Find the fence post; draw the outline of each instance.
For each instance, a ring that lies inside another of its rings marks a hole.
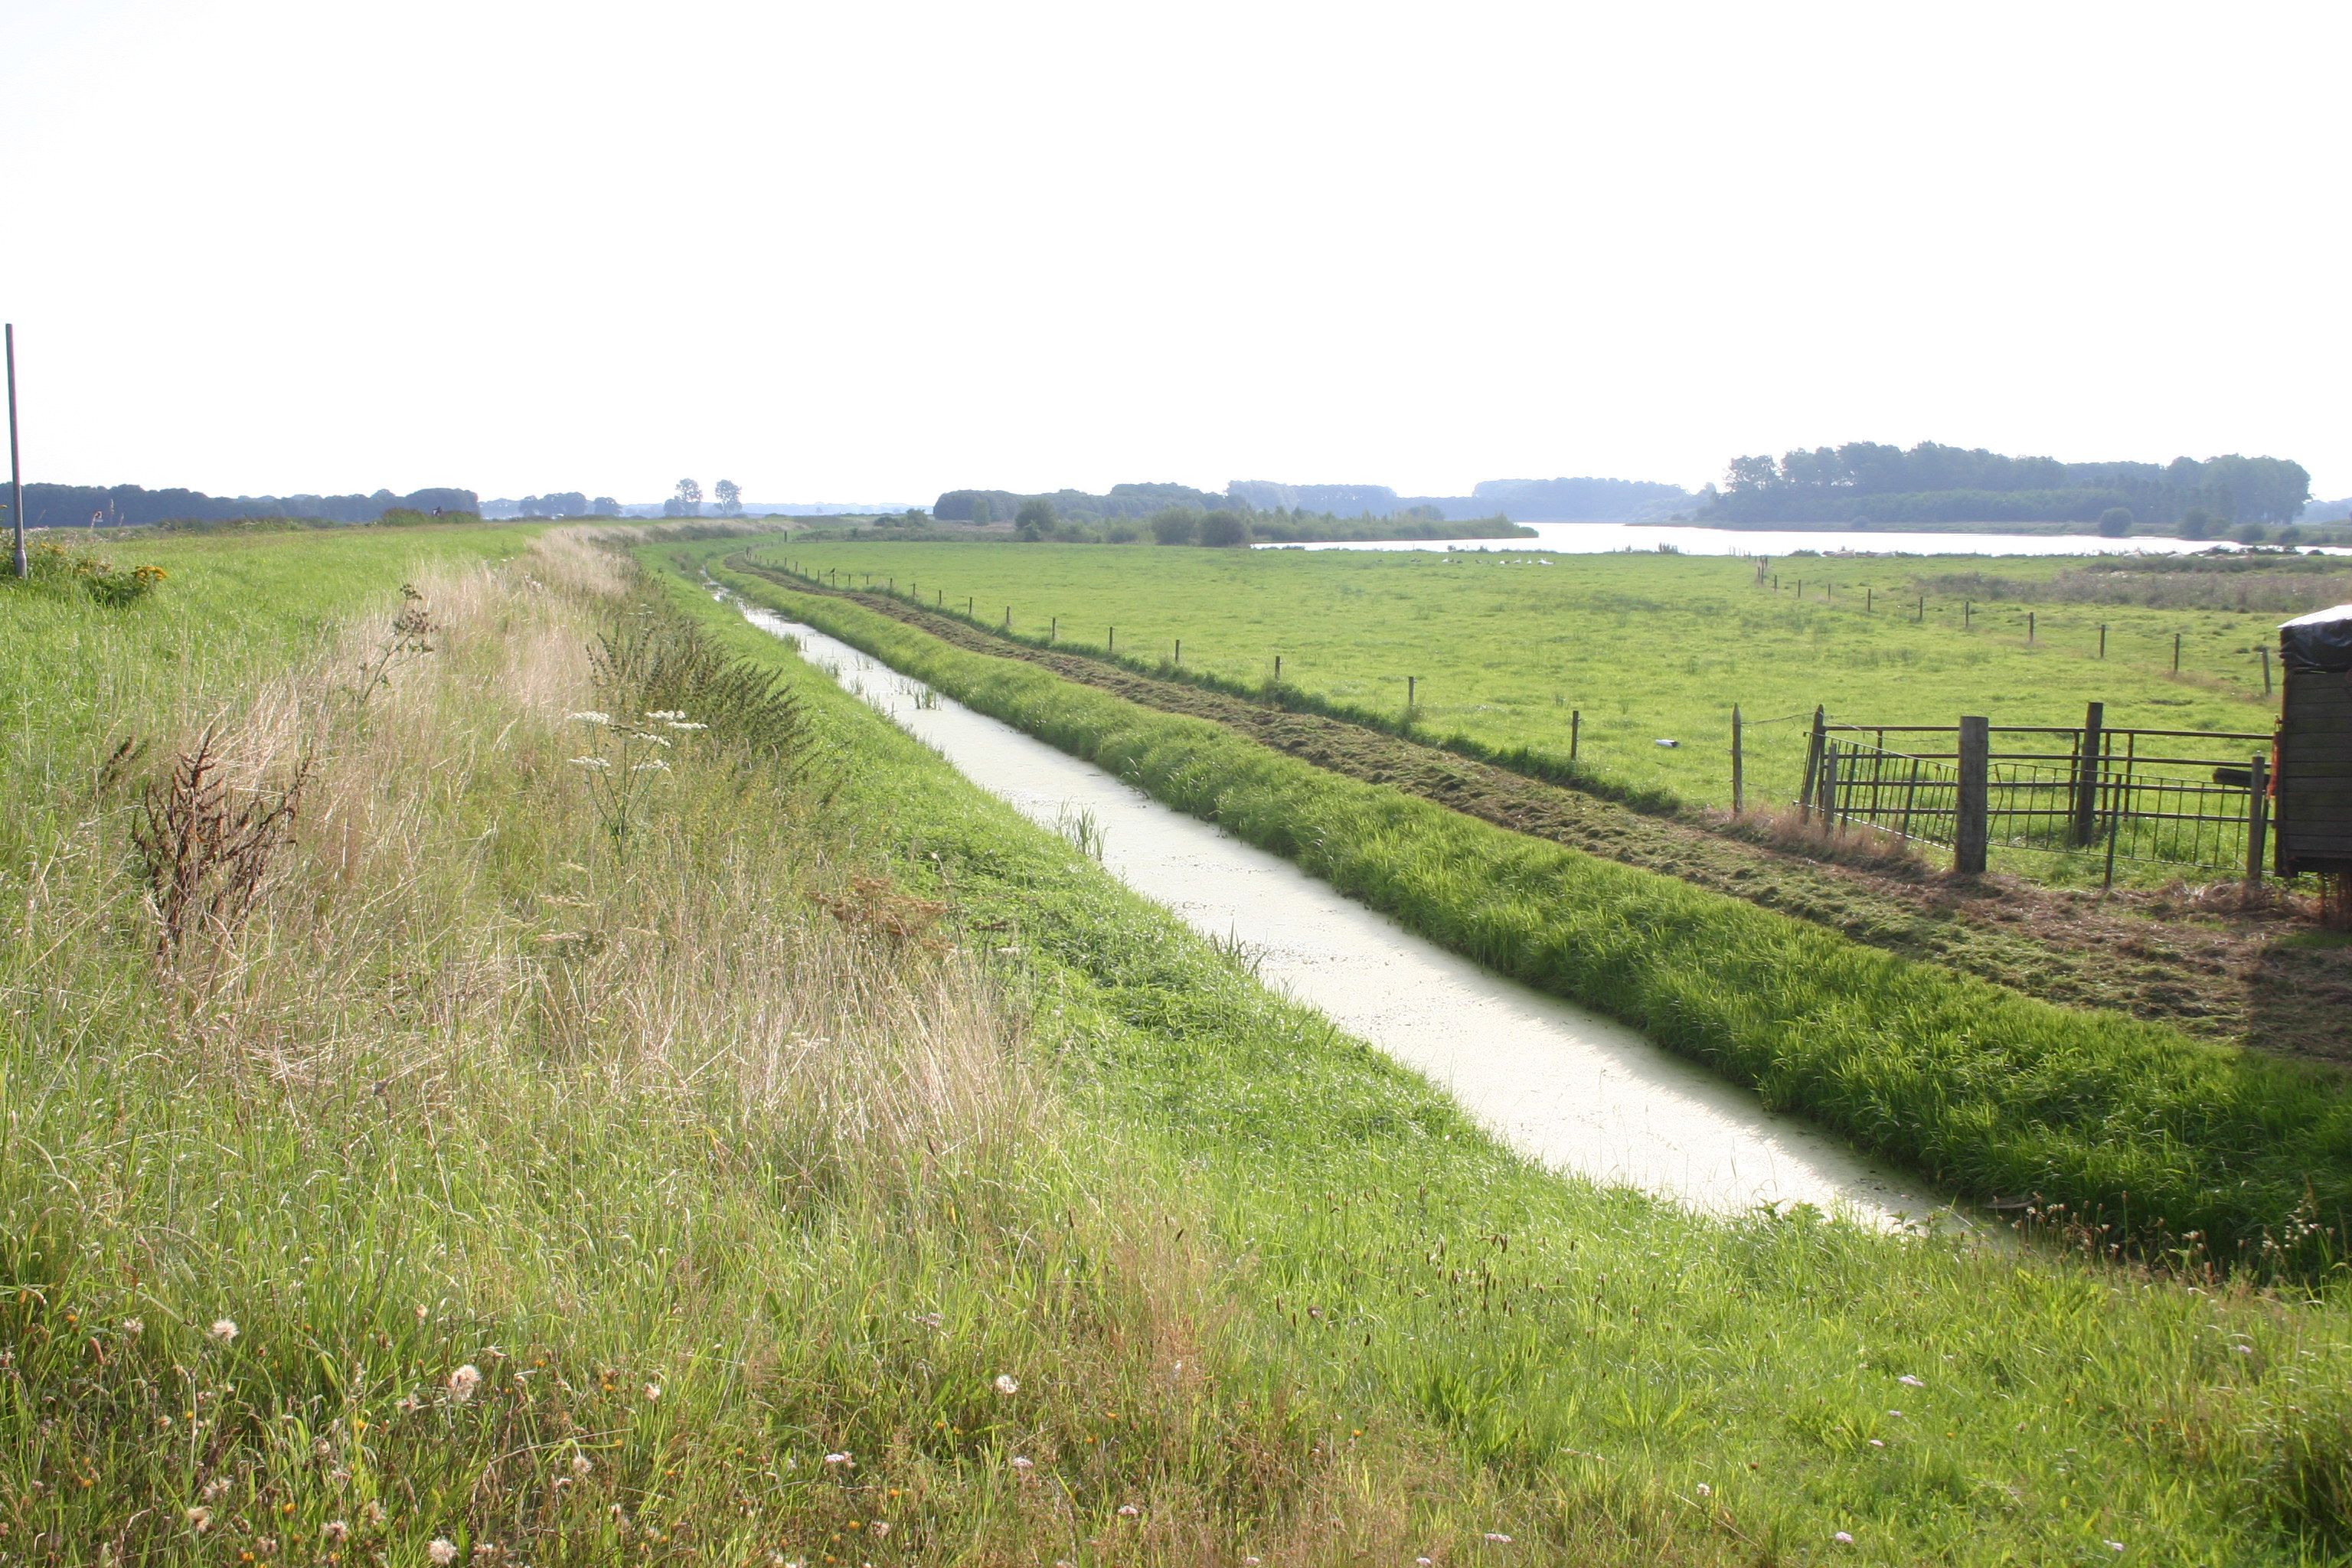
[[[2246,881],[2250,887],[2259,887],[2263,880],[2267,833],[2267,785],[2268,758],[2257,752],[2251,760]]]
[[[2087,704],[2073,782],[2073,816],[2071,839],[2078,847],[2095,842],[2097,791],[2100,773],[2099,761],[2105,704],[2094,701]]]
[[[2181,650],[2181,634],[2175,632],[2172,663],[2172,673],[2177,675],[2179,671]]]
[[[2036,639],[2036,613],[2029,610],[2029,644],[2032,644]]]
[[[1578,759],[1580,732],[1580,709],[1571,709],[1571,734],[1570,761],[1574,762]]]
[[[2107,627],[2104,623],[2099,626],[2098,658],[2104,659],[2106,649],[2106,640]]]
[[[1181,667],[1181,637],[1174,638],[1174,656],[1173,662],[1176,666]]]
[[[1009,605],[1005,606],[1003,625],[1004,630],[1009,631],[1010,627],[1010,608]]]
[[[1731,731],[1731,778],[1733,810],[1735,816],[1741,815],[1744,809],[1744,788],[1741,710],[1736,703],[1732,710]]]
[[[1801,812],[1808,820],[1811,816],[1825,738],[1825,713],[1822,706],[1817,705],[1813,719],[1801,786],[1800,804]]]
[[[1057,639],[1058,625],[1058,618],[1057,616],[1049,618],[1049,646],[1053,645]]]
[[[1865,587],[1865,614],[1874,614],[1874,588]]]
[[[2266,699],[2273,695],[2273,680],[2271,664],[2268,647],[2266,644],[2259,647],[2263,679],[2263,693]]]
[[[1818,793],[1822,818],[1826,826],[1833,832],[1841,827],[1838,818],[1838,796],[1840,748],[1834,742],[1824,746],[1821,766],[1821,776]]]
[[[1989,720],[1980,716],[1962,716],[1958,727],[1954,870],[1963,876],[1979,876],[1986,870],[1989,837]]]
[[[1408,700],[1407,704],[1408,711],[1412,710],[1416,704],[1417,677],[1408,675]]]
[[[1107,645],[1106,651],[1108,655],[1115,656],[1115,625],[1107,628]]]

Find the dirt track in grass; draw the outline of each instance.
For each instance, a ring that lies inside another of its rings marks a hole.
[[[2352,946],[2319,937],[2310,921],[2277,908],[2242,910],[2227,896],[2207,910],[2190,894],[2132,893],[2105,898],[1994,876],[1970,883],[1909,869],[1846,865],[1741,836],[1716,817],[1660,817],[1461,756],[1429,743],[1125,668],[1095,656],[1033,647],[887,595],[826,589],[737,556],[729,564],[800,593],[846,599],[972,652],[1019,659],[1152,709],[1213,721],[1263,744],[1343,775],[1391,786],[1490,823],[1679,879],[1802,919],[1875,947],[1970,973],[2057,1004],[2115,1008],[2284,1056],[2352,1068]]]

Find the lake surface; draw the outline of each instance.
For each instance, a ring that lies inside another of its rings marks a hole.
[[[1753,1096],[1611,1021],[1490,973],[1345,897],[1286,861],[1166,805],[1112,774],[956,702],[844,643],[763,609],[738,605],[750,623],[793,642],[805,658],[1034,821],[1064,832],[1083,815],[1098,831],[1103,866],[1197,931],[1257,955],[1259,977],[1448,1090],[1475,1119],[1521,1152],[1557,1170],[1643,1189],[1705,1212],[1737,1213],[1763,1205],[1808,1204],[1890,1229],[1945,1209],[1910,1178],[1863,1160],[1836,1140],[1762,1109]]]
[[[1657,551],[1663,547],[1696,555],[1780,556],[1804,550],[1828,553],[2013,555],[2039,556],[2133,553],[2174,554],[2234,547],[2222,542],[2159,537],[2116,539],[2097,535],[1799,530],[1732,530],[1685,525],[1538,521],[1527,523],[1538,537],[1476,540],[1339,542],[1298,545],[1262,544],[1261,549],[1411,551],[1514,550],[1576,553]],[[2352,553],[2337,547],[2327,553]]]

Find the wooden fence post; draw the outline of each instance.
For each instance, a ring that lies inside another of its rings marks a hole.
[[[2266,699],[2273,695],[2273,680],[2271,662],[2268,647],[2266,644],[2259,647],[2263,680],[2263,693]]]
[[[1058,618],[1057,616],[1049,618],[1049,646],[1053,645],[1057,639],[1058,626]]]
[[[2106,640],[2107,627],[2104,623],[2099,626],[2098,658],[2104,659],[2106,649]]]
[[[1840,746],[1832,741],[1824,746],[1821,764],[1818,799],[1822,823],[1833,832],[1841,827],[1838,812]]]
[[[2246,881],[2250,887],[2259,887],[2263,881],[2267,834],[2267,789],[2268,757],[2257,752],[2251,760]]]
[[[1570,762],[1578,760],[1580,733],[1580,709],[1571,709],[1571,735]]]
[[[1800,805],[1801,812],[1808,820],[1811,816],[1825,738],[1825,716],[1823,707],[1817,705],[1813,719],[1801,786]]]
[[[1115,625],[1107,629],[1107,654],[1115,656]]]
[[[2088,703],[2074,765],[2073,786],[2071,841],[2079,847],[2095,842],[2097,794],[2101,775],[2100,756],[2105,704],[2095,701]]]
[[[1408,712],[1414,708],[1416,702],[1417,677],[1408,675]]]
[[[1176,666],[1181,667],[1181,637],[1174,638],[1174,657],[1173,661]]]
[[[2029,644],[2032,644],[2036,639],[2036,613],[2029,610]]]
[[[2175,632],[2172,663],[2172,673],[2176,675],[2179,672],[2181,650],[2181,634]]]
[[[1865,614],[1874,614],[1874,588],[1865,587]]]
[[[1731,730],[1731,777],[1733,809],[1735,816],[1741,815],[1744,809],[1744,789],[1741,710],[1736,703],[1732,710]]]
[[[1963,876],[1979,876],[1986,870],[1989,837],[1989,720],[1980,716],[1962,716],[1958,727],[1954,870]]]

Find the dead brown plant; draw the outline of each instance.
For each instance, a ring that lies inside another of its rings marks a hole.
[[[239,790],[232,786],[219,729],[207,726],[193,747],[177,753],[166,776],[151,781],[142,795],[131,835],[157,920],[156,952],[168,960],[201,930],[223,934],[234,929],[252,910],[293,836],[312,763],[310,752],[299,753],[284,785]]]

